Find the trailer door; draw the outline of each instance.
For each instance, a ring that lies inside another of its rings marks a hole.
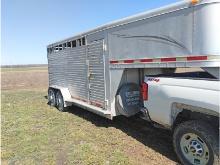
[[[104,109],[105,109],[105,70],[104,55],[103,48],[104,42],[103,40],[100,40],[96,41],[91,42],[93,43],[88,44],[87,50],[88,62],[88,72],[89,92],[89,100],[92,105],[100,107]]]

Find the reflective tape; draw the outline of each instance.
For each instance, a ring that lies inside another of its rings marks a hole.
[[[147,59],[149,58],[143,59],[134,59],[118,60],[112,60],[111,59],[110,64],[131,64],[148,63],[161,63],[159,62],[164,63],[171,62],[186,61],[186,62],[189,61],[197,61],[214,60],[219,60],[220,58],[220,56],[189,56],[187,57],[177,57],[163,58]]]

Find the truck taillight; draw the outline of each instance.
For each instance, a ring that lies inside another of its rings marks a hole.
[[[148,84],[144,82],[143,82],[141,86],[142,99],[145,101],[149,100],[148,99]]]

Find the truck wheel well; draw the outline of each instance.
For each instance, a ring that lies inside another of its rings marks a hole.
[[[172,129],[172,130],[176,129],[174,128],[181,123],[191,120],[202,120],[211,124],[213,127],[218,129],[219,127],[219,117],[215,116],[202,113],[198,112],[190,111],[192,110],[183,109],[177,116],[173,124]]]

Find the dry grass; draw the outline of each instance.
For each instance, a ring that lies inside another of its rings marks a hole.
[[[164,130],[160,130],[153,127],[148,123],[134,117],[132,118],[118,117],[111,121],[74,106],[67,112],[63,113],[59,112],[54,108],[48,107],[46,97],[47,91],[47,71],[37,70],[31,71],[25,70],[18,74],[12,71],[2,73],[2,85],[4,88],[2,92],[2,164],[78,164],[82,165],[93,164],[136,164],[162,164],[176,164],[176,158],[172,146],[172,140],[170,132]],[[23,86],[17,86],[22,83],[26,84]]]
[[[29,68],[31,69],[25,68],[17,68],[19,69],[13,68],[3,68],[1,74],[2,79],[1,82],[1,86],[2,90],[10,90],[29,89],[34,89],[38,88],[43,89],[47,88],[48,84],[48,73],[47,68]]]

